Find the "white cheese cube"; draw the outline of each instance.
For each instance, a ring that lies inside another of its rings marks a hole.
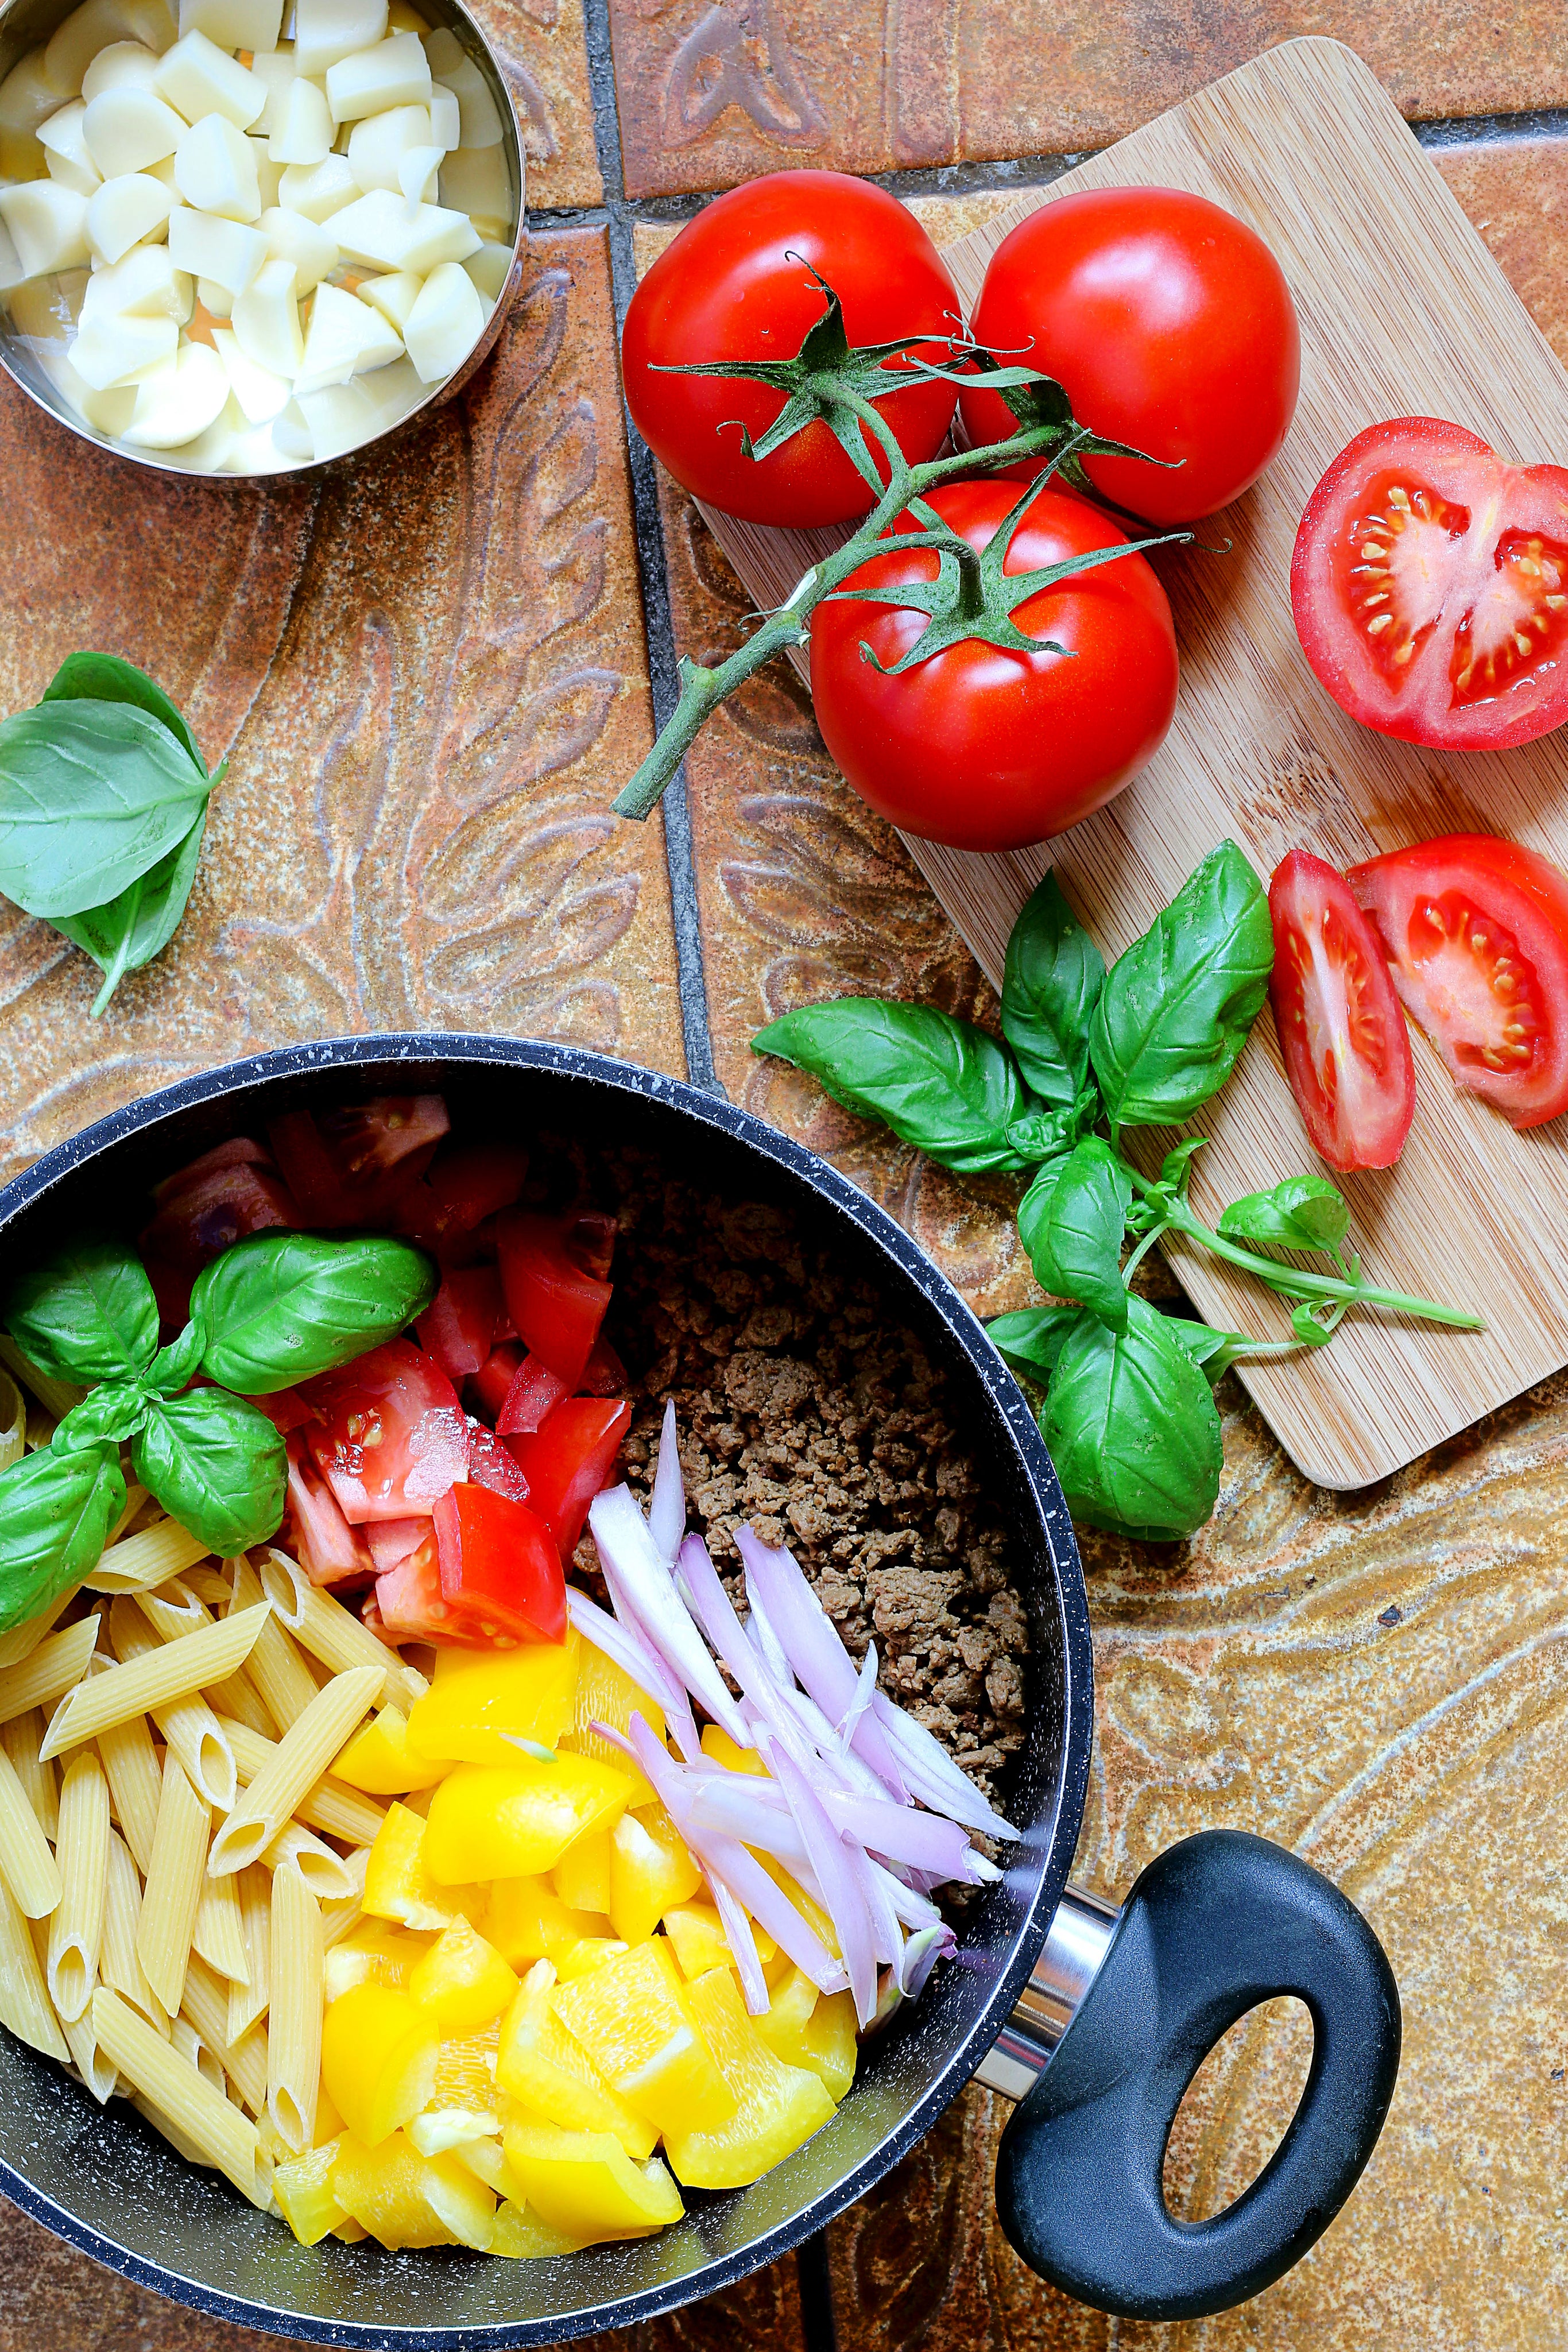
[[[83,138],[94,163],[104,180],[141,171],[175,152],[187,127],[179,114],[151,89],[123,86],[103,91],[87,103],[83,119]]]
[[[92,273],[84,289],[79,318],[83,324],[95,318],[138,315],[170,318],[180,323],[189,313],[191,299],[190,278],[176,267],[167,245],[137,245],[117,263]]]
[[[74,88],[57,86],[46,71],[44,50],[35,49],[27,52],[0,84],[0,131],[33,133],[67,99],[77,94]]]
[[[80,100],[71,101],[40,126],[38,135],[47,153],[47,165],[50,178],[85,196],[93,194],[101,178],[87,149],[81,128],[86,108]]]
[[[411,222],[400,196],[379,189],[360,197],[334,215],[333,231],[345,256],[382,271],[413,270],[424,276],[444,260],[459,261],[477,249],[481,240],[465,215],[429,205],[422,205]]]
[[[392,193],[400,190],[400,167],[403,156],[413,149],[433,143],[430,110],[423,105],[411,105],[384,110],[356,122],[350,132],[347,149],[348,162],[362,190],[383,189]]]
[[[261,113],[250,127],[252,132],[269,136],[280,118],[281,103],[288,86],[295,77],[294,52],[291,43],[282,43],[275,51],[255,55],[250,70],[266,87],[267,96]]]
[[[280,257],[293,265],[297,274],[297,292],[301,298],[309,292],[339,265],[340,248],[329,229],[298,213],[279,207],[265,211],[257,226],[267,239],[269,257]]]
[[[268,53],[277,49],[282,16],[282,0],[180,0],[179,29],[182,36],[193,28],[201,31],[221,49]]]
[[[448,207],[510,227],[516,218],[517,204],[509,180],[504,149],[498,146],[479,149],[459,148],[446,155],[440,173],[440,202]]]
[[[402,355],[403,344],[398,333],[378,311],[346,290],[325,284],[319,286],[313,297],[301,365],[295,383],[296,397],[348,381],[352,375],[371,370]]]
[[[50,179],[26,182],[0,190],[0,215],[15,246],[18,263],[26,278],[81,267],[89,259],[87,223],[89,198]]]
[[[148,368],[171,361],[178,348],[180,325],[171,317],[130,315],[97,317],[85,320],[69,349],[71,362],[89,386],[102,391],[130,383]]]
[[[334,130],[325,90],[320,82],[303,77],[295,77],[277,102],[277,119],[268,140],[268,153],[282,165],[310,166],[321,163],[332,152]]]
[[[259,365],[244,352],[232,328],[214,328],[213,341],[227,373],[231,390],[249,425],[266,424],[280,414],[291,396],[288,382]]]
[[[106,180],[87,202],[86,237],[95,260],[106,267],[119,261],[134,245],[162,233],[175,200],[172,190],[151,173],[134,173]]]
[[[197,28],[184,34],[160,61],[155,88],[191,124],[216,112],[242,131],[247,130],[260,114],[268,96],[266,83],[219,47]]]
[[[485,303],[466,271],[455,262],[446,262],[433,269],[411,311],[404,332],[408,354],[423,382],[428,384],[439,383],[455,373],[476,343],[487,318]]]
[[[476,253],[465,258],[463,265],[483,298],[491,304],[498,300],[510,273],[513,257],[512,246],[497,241],[486,240]]]
[[[112,89],[133,88],[152,92],[160,60],[152,49],[138,41],[120,40],[99,51],[89,63],[82,81],[82,100],[89,102]]]
[[[433,145],[409,149],[399,164],[399,186],[411,219],[423,204],[434,198],[437,193],[438,169],[444,151]]]
[[[201,278],[196,280],[196,296],[210,318],[227,320],[231,316],[235,295],[226,288],[210,278]]]
[[[501,116],[480,67],[467,53],[460,50],[458,58],[449,67],[436,65],[434,54],[430,58],[434,77],[457,98],[460,118],[460,137],[457,143],[465,148],[484,148],[500,144],[504,136]],[[455,37],[449,37],[456,48]]]
[[[413,271],[402,271],[363,280],[358,290],[361,299],[372,304],[402,336],[409,315],[424,281]]]
[[[387,24],[386,0],[298,0],[294,34],[298,71],[311,75],[324,74],[336,62],[382,41]]]
[[[286,166],[279,183],[279,205],[319,223],[331,217],[360,196],[359,183],[345,157],[330,155],[315,166]]]
[[[197,209],[179,207],[170,215],[168,248],[175,267],[196,278],[213,280],[236,297],[251,285],[269,258],[267,240],[259,229]]]
[[[153,371],[140,383],[131,422],[121,436],[131,446],[160,449],[175,448],[193,441],[218,418],[229,397],[228,375],[216,352],[204,342],[184,344],[172,362]]]
[[[437,81],[433,87],[430,107],[432,142],[448,152],[458,147],[461,142],[461,119],[459,103],[455,92]]]
[[[303,338],[299,323],[296,275],[292,265],[279,257],[267,260],[252,284],[235,299],[232,314],[233,330],[245,354],[271,373],[291,380],[298,371],[303,353]]]
[[[407,31],[393,36],[371,48],[350,55],[328,68],[326,79],[328,100],[334,123],[350,122],[393,107],[428,101],[432,89],[431,70],[418,36]]]
[[[209,114],[185,131],[175,155],[175,182],[180,194],[195,210],[218,215],[232,221],[255,222],[262,210],[258,173],[254,152],[246,136],[221,114]]]
[[[283,165],[272,160],[268,150],[268,141],[248,132],[246,137],[256,163],[262,212],[277,205]]]

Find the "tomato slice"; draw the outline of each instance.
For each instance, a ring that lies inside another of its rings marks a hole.
[[[326,1586],[371,1572],[374,1563],[363,1537],[348,1522],[338,1501],[298,1436],[289,1438],[287,1504],[296,1556],[314,1584]]]
[[[373,1600],[363,1608],[364,1622],[392,1643],[412,1641],[458,1642],[481,1639],[477,1633],[465,1632],[459,1612],[447,1603],[440,1580],[437,1538],[427,1522],[427,1531],[422,1542],[394,1567],[376,1577]]]
[[[307,1225],[327,1229],[375,1223],[388,1218],[409,1187],[423,1175],[450,1124],[443,1097],[386,1097],[315,1116],[306,1111],[287,1113],[268,1124],[268,1138]]]
[[[1425,745],[1463,750],[1507,748],[1537,739],[1568,719],[1568,470],[1557,467],[1511,467],[1472,433],[1437,419],[1400,418],[1366,429],[1346,446],[1320,482],[1302,516],[1292,557],[1291,598],[1301,646],[1323,686],[1352,717],[1389,735]]]
[[[1270,996],[1286,1072],[1314,1149],[1338,1171],[1389,1167],[1398,1159],[1412,1120],[1415,1102],[1414,1072],[1406,1025],[1377,936],[1344,879],[1322,859],[1297,849],[1285,857],[1271,880],[1269,903],[1276,946]]]
[[[319,1417],[305,1434],[311,1452],[350,1524],[430,1514],[441,1495],[467,1475],[468,1445],[465,1416],[452,1383],[433,1359],[407,1341],[398,1339],[369,1351],[349,1365],[303,1383],[299,1391]]]
[[[607,1276],[615,1232],[614,1220],[597,1214],[550,1216],[512,1210],[499,1219],[497,1231],[503,1289],[512,1319],[521,1341],[573,1391],[579,1386],[612,1293]]]
[[[559,1557],[545,1525],[528,1506],[472,1483],[453,1488],[437,1505],[434,1517],[442,1597],[461,1635],[471,1639],[506,1637],[517,1642],[560,1642],[566,1632],[565,1582]]]
[[[501,1439],[476,1417],[468,1417],[469,1451],[469,1479],[474,1483],[521,1502],[528,1501],[530,1490],[525,1475]]]
[[[421,1342],[455,1383],[481,1370],[490,1355],[503,1308],[499,1275],[493,1266],[446,1268],[434,1302],[416,1326]]]
[[[632,1417],[632,1405],[625,1401],[570,1397],[559,1403],[534,1434],[508,1438],[507,1446],[528,1480],[530,1506],[549,1528],[563,1559],[570,1559],[580,1537],[591,1499],[607,1486]]]
[[[495,1421],[497,1436],[530,1434],[538,1431],[555,1407],[570,1394],[570,1384],[554,1372],[535,1355],[524,1356]]]
[[[517,1202],[527,1174],[529,1154],[521,1147],[507,1143],[442,1149],[436,1155],[426,1175],[410,1186],[399,1204],[396,1228],[447,1261],[486,1219]]]
[[[405,1518],[371,1522],[361,1531],[378,1577],[399,1567],[432,1538],[432,1521],[428,1516],[412,1516]]]
[[[1458,1085],[1492,1103],[1517,1129],[1531,1128],[1568,1109],[1568,877],[1532,850],[1490,836],[1454,834],[1374,859],[1350,870],[1346,882],[1375,925],[1389,960],[1394,984],[1412,1017],[1437,1048]]]
[[[152,1187],[152,1199],[161,1208],[169,1199],[214,1172],[238,1165],[252,1164],[274,1171],[274,1161],[267,1148],[252,1139],[240,1137],[217,1145]]]
[[[217,1154],[210,1154],[159,1188],[157,1213],[140,1236],[141,1252],[188,1283],[212,1260],[243,1236],[270,1229],[299,1230],[303,1219],[293,1197],[269,1162],[231,1160],[215,1164]]]
[[[270,1420],[280,1433],[287,1435],[316,1419],[314,1408],[294,1389],[275,1391],[264,1397],[252,1397],[246,1400]]]

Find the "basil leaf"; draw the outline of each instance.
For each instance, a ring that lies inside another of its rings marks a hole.
[[[1103,1139],[1092,1137],[1080,1143],[1065,1160],[1041,1173],[1019,1207],[1019,1226],[1040,1286],[1057,1296],[1076,1299],[1116,1330],[1126,1328],[1128,1294],[1120,1276],[1121,1249],[1132,1201],[1132,1184],[1124,1170]]]
[[[1051,1306],[997,1316],[986,1324],[987,1332],[1011,1371],[1042,1384],[1050,1380],[1068,1335],[1084,1317],[1084,1310],[1077,1306]]]
[[[1237,1350],[1249,1349],[1253,1344],[1242,1334],[1222,1330],[1180,1316],[1166,1316],[1166,1334],[1176,1340],[1204,1370],[1212,1387],[1232,1364]]]
[[[958,1172],[1016,1171],[1034,1163],[1009,1140],[1009,1129],[1032,1108],[1011,1053],[982,1029],[935,1009],[853,997],[792,1011],[754,1034],[752,1050],[778,1055],[813,1075],[835,1100],[863,1116],[882,1119],[900,1139]]]
[[[1186,1197],[1190,1181],[1191,1161],[1208,1139],[1203,1136],[1196,1136],[1186,1139],[1164,1156],[1158,1182],[1180,1197]]]
[[[99,1234],[76,1239],[43,1265],[18,1278],[5,1304],[4,1321],[22,1353],[43,1372],[70,1381],[93,1384],[145,1373],[157,1350],[159,1316],[152,1287],[138,1256],[123,1243]]]
[[[98,964],[106,978],[90,1011],[96,1019],[105,1011],[125,972],[143,968],[168,944],[184,912],[194,878],[208,812],[204,803],[183,839],[106,905],[54,919],[55,927]]]
[[[1285,1180],[1270,1189],[1239,1199],[1224,1210],[1217,1229],[1226,1238],[1262,1244],[1295,1251],[1333,1254],[1348,1231],[1350,1208],[1333,1182],[1312,1174]]]
[[[185,719],[167,695],[146,674],[119,656],[85,649],[68,656],[40,699],[42,704],[63,699],[86,699],[102,702],[123,702],[141,708],[162,724],[187,751],[204,779],[207,772],[198,744]]]
[[[65,1454],[109,1442],[117,1444],[131,1437],[143,1423],[152,1402],[141,1384],[109,1381],[99,1385],[81,1403],[72,1408],[57,1426],[50,1443],[55,1453]]]
[[[1069,1107],[1089,1081],[1089,1025],[1106,975],[1103,959],[1067,903],[1054,874],[1048,874],[1022,909],[1008,941],[1001,1001],[1001,1027],[1030,1087],[1046,1102]]]
[[[147,1373],[147,1385],[162,1396],[172,1395],[186,1387],[201,1368],[201,1360],[208,1335],[204,1319],[198,1315],[188,1322],[177,1339],[159,1351]]]
[[[38,1450],[0,1474],[0,1631],[7,1631],[35,1616],[68,1587],[89,1574],[100,1558],[108,1532],[125,1508],[126,1488],[115,1450],[108,1446],[64,1454]]]
[[[1218,1417],[1205,1373],[1169,1329],[1169,1320],[1135,1295],[1130,1295],[1128,1328],[1119,1334],[1088,1317],[1065,1339],[1040,1418],[1040,1427],[1074,1517],[1112,1531],[1158,1541],[1186,1537],[1208,1520],[1218,1497],[1223,1454]]]
[[[1273,936],[1265,894],[1255,872],[1234,843],[1225,840],[1206,858],[1145,936],[1132,945],[1111,969],[1092,1021],[1091,1057],[1113,1127],[1173,1123],[1186,1118],[1226,1083],[1265,996],[1273,961]]]
[[[202,1366],[212,1379],[247,1396],[268,1394],[344,1363],[399,1333],[428,1307],[437,1290],[437,1271],[426,1255],[407,1243],[383,1238],[329,1240],[308,1235],[268,1233],[237,1242],[203,1271],[193,1289],[192,1313],[211,1334],[203,1350]]]
[[[132,1458],[137,1479],[165,1506],[171,1515],[221,1558],[232,1558],[277,1533],[282,1517],[287,1474],[287,1442],[262,1412],[241,1398],[218,1388],[199,1388],[171,1399],[152,1401],[145,1425],[134,1439]]]
[[[1027,1165],[1038,1165],[1071,1151],[1075,1143],[1092,1127],[1102,1109],[1097,1090],[1091,1087],[1079,1094],[1070,1107],[1052,1110],[1036,1109],[1009,1123],[1005,1134],[1008,1144]]]
[[[210,782],[163,725],[134,704],[64,699],[40,705],[0,721],[0,891],[32,914],[51,919],[97,908],[118,895],[185,838],[210,792]]]

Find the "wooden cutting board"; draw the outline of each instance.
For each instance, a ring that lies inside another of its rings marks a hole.
[[[1296,300],[1303,342],[1301,402],[1284,448],[1262,481],[1204,534],[1231,551],[1155,556],[1172,599],[1183,668],[1176,721],[1156,761],[1100,815],[1047,845],[1010,856],[976,856],[909,840],[914,858],[994,982],[1013,915],[1053,858],[1070,898],[1109,957],[1139,933],[1221,835],[1239,841],[1265,879],[1289,847],[1303,844],[1340,866],[1440,833],[1469,829],[1517,837],[1568,868],[1568,730],[1511,753],[1456,755],[1399,744],[1353,723],[1323,692],[1299,652],[1287,584],[1296,525],[1309,494],[1338,450],[1368,424],[1406,414],[1454,419],[1521,464],[1568,460],[1568,376],[1369,68],[1344,45],[1313,37],[1280,45],[1041,191],[1031,192],[944,254],[969,308],[994,247],[1029,211],[1077,190],[1128,183],[1180,186],[1222,204],[1257,229],[1279,258]],[[1384,1286],[1473,1307],[1488,1319],[1479,1335],[1358,1314],[1326,1349],[1248,1369],[1241,1375],[1292,1460],[1317,1484],[1351,1488],[1387,1475],[1568,1361],[1568,1119],[1523,1136],[1454,1089],[1434,1051],[1415,1033],[1416,1124],[1396,1171],[1343,1180],[1367,1276]],[[1267,1008],[1227,1092],[1193,1124],[1213,1139],[1197,1164],[1192,1197],[1209,1223],[1228,1199],[1317,1165],[1284,1078]],[[764,530],[709,511],[709,524],[759,604],[776,604],[840,533]],[[1200,1254],[1172,1250],[1181,1279],[1206,1318],[1260,1337],[1287,1334],[1281,1305]],[[1147,1136],[1152,1160],[1171,1138]]]

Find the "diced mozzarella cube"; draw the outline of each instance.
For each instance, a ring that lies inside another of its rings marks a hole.
[[[504,149],[499,146],[477,149],[459,148],[446,155],[440,173],[440,201],[448,207],[509,227],[517,217],[517,204],[509,178]]]
[[[175,448],[193,441],[216,420],[229,398],[228,375],[216,352],[204,342],[184,344],[171,362],[152,372],[139,385],[133,415],[122,436],[132,446]]]
[[[151,89],[123,85],[102,92],[87,103],[83,119],[83,135],[89,155],[104,180],[141,171],[175,152],[187,127],[179,114]]]
[[[334,216],[361,194],[359,184],[346,158],[333,154],[316,166],[285,166],[279,184],[280,205],[319,223]]]
[[[81,128],[86,108],[78,99],[68,103],[41,125],[37,135],[47,152],[48,175],[59,184],[84,195],[91,195],[101,178],[87,149]]]
[[[249,129],[256,133],[270,135],[280,117],[282,100],[295,76],[294,50],[291,43],[284,43],[272,52],[254,56],[250,70],[266,86],[267,97],[262,111]]]
[[[399,192],[401,160],[410,150],[433,143],[430,110],[420,104],[392,108],[356,121],[349,137],[346,155],[361,190],[382,189]]]
[[[95,318],[135,315],[170,318],[180,323],[189,313],[191,298],[190,278],[177,268],[167,245],[136,245],[119,262],[92,273],[85,287],[79,317],[83,324]]]
[[[434,85],[430,103],[432,142],[449,152],[461,144],[461,119],[459,103],[455,91],[438,82]]]
[[[160,94],[192,124],[215,112],[244,131],[256,121],[267,101],[267,85],[214,43],[197,28],[185,33],[161,60],[155,85]]]
[[[186,131],[175,154],[175,180],[181,195],[196,210],[218,215],[232,221],[255,222],[262,210],[258,173],[254,152],[246,136],[221,114],[208,114]]]
[[[412,221],[408,218],[401,197],[379,189],[361,196],[334,215],[333,232],[346,255],[381,271],[413,270],[424,276],[444,261],[459,261],[477,249],[481,240],[465,215],[429,205],[422,205]]]
[[[112,265],[137,244],[162,232],[175,201],[173,191],[151,173],[132,173],[106,180],[87,203],[86,236],[93,256],[101,265]]]
[[[323,74],[336,62],[382,41],[388,23],[386,0],[298,0],[294,35],[298,71],[312,75]]]
[[[372,304],[402,336],[409,315],[424,281],[413,271],[402,271],[363,280],[358,289],[361,299]]]
[[[408,354],[423,381],[430,385],[444,380],[461,365],[479,338],[487,316],[485,303],[466,271],[455,262],[445,262],[431,272],[410,314],[405,331]]]
[[[269,137],[268,152],[280,165],[308,166],[321,163],[332,152],[334,128],[324,88],[319,81],[297,76],[278,99],[275,110],[277,119]]]
[[[252,284],[235,300],[232,327],[243,351],[260,366],[290,381],[298,373],[303,354],[303,339],[299,320],[294,266],[279,257],[267,260]]]
[[[89,258],[87,223],[89,198],[50,179],[26,182],[0,190],[0,215],[13,241],[21,270],[28,278],[83,266]]]
[[[138,41],[120,40],[99,51],[89,63],[83,79],[81,96],[86,103],[112,89],[132,88],[152,91],[159,61],[157,54]]]
[[[402,355],[403,344],[399,334],[378,311],[346,290],[325,284],[319,286],[313,297],[303,356],[294,389],[298,397],[330,385],[347,383],[352,375],[377,368]]]
[[[428,101],[433,88],[430,68],[418,36],[407,31],[392,37],[374,47],[345,58],[328,68],[326,79],[328,100],[334,123],[350,122],[393,107]]]
[[[277,205],[283,166],[271,158],[267,139],[247,132],[246,136],[256,167],[262,212]]]
[[[213,341],[226,371],[232,391],[247,422],[253,425],[266,424],[280,414],[291,396],[288,382],[259,365],[244,352],[233,329],[219,326],[214,331]]]
[[[180,0],[179,31],[183,35],[194,28],[204,32],[219,48],[265,53],[277,50],[282,17],[282,0]]]
[[[198,209],[179,207],[170,215],[168,249],[176,267],[197,278],[214,280],[234,296],[241,295],[255,280],[269,258],[267,240],[260,229]]]
[[[437,175],[444,151],[433,145],[409,149],[399,164],[399,186],[410,216],[413,216],[420,205],[434,198],[437,193]]]
[[[141,315],[98,316],[84,321],[70,348],[71,362],[87,384],[102,392],[131,382],[147,369],[172,360],[179,344],[180,328],[174,318]]]
[[[509,276],[513,258],[513,250],[510,246],[497,241],[486,240],[476,253],[465,258],[463,265],[483,298],[492,304],[498,299]]]
[[[28,51],[0,84],[0,131],[32,133],[70,97],[77,94],[75,88],[57,85],[46,70],[45,53],[42,48]]]
[[[297,292],[301,298],[309,292],[339,265],[340,248],[331,230],[297,212],[279,207],[264,212],[258,226],[267,238],[269,257],[280,257],[293,265],[297,274]]]
[[[227,320],[231,316],[235,295],[226,288],[213,279],[203,278],[196,280],[197,298],[210,318]]]
[[[503,139],[502,118],[479,65],[456,41],[455,36],[445,36],[451,46],[438,47],[434,37],[426,47],[434,78],[458,99],[461,136],[456,143],[465,148],[483,148],[500,144]]]

